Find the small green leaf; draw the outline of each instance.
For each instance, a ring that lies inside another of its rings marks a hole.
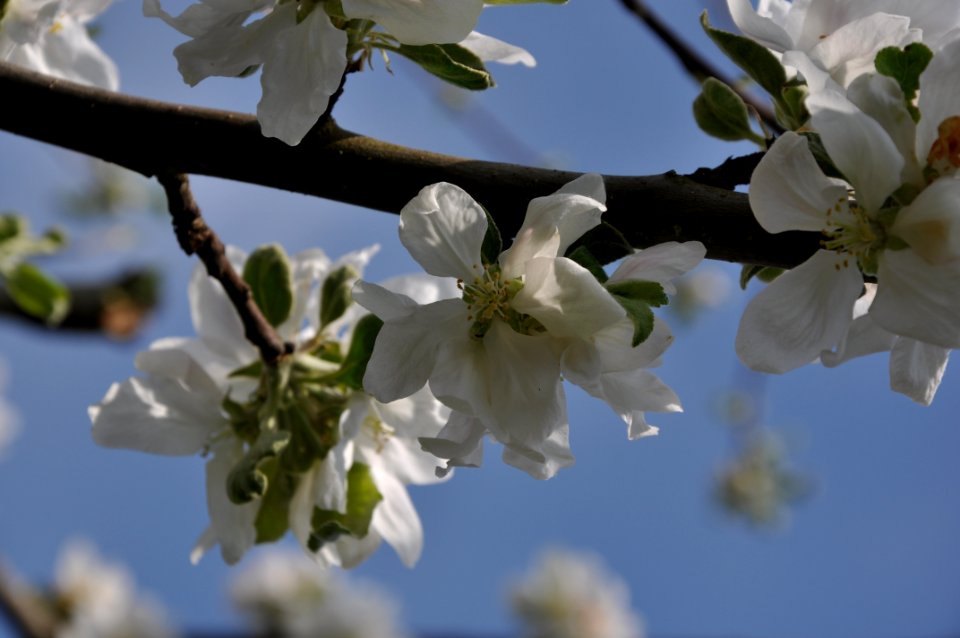
[[[498,227],[493,218],[487,210],[483,208],[487,221],[487,229],[481,247],[481,261],[485,265],[497,264],[502,250],[502,238]]]
[[[384,322],[373,315],[366,315],[356,323],[349,350],[339,370],[331,377],[330,381],[341,383],[354,390],[363,390],[362,381],[379,332]]]
[[[311,520],[313,532],[308,543],[310,550],[316,552],[326,543],[336,541],[341,535],[348,535],[355,538],[363,538],[367,535],[374,510],[383,497],[375,485],[369,466],[355,462],[347,473],[347,500],[345,513],[329,510],[315,509]]]
[[[6,284],[8,292],[13,300],[23,311],[52,325],[58,323],[63,320],[69,310],[70,304],[70,293],[62,284],[46,275],[33,265],[26,263],[18,263],[10,272],[6,273]]]
[[[661,284],[654,282],[638,280],[629,280],[605,285],[606,289],[614,296],[643,302],[649,305],[656,307],[668,304],[669,300]]]
[[[495,83],[479,57],[469,50],[457,44],[432,44],[420,46],[406,45],[402,44],[397,47],[387,46],[380,43],[380,47],[400,54],[418,64],[428,72],[454,85],[471,90],[482,90],[493,87]]]
[[[260,469],[267,478],[267,489],[261,500],[254,524],[256,531],[256,543],[274,542],[280,540],[285,534],[289,527],[289,505],[297,485],[296,477],[287,472],[275,457],[265,461]]]
[[[600,262],[593,254],[587,246],[580,246],[567,255],[568,258],[587,269],[597,280],[601,285],[609,279]]]
[[[285,431],[268,429],[262,430],[255,444],[250,448],[245,456],[230,472],[227,479],[227,492],[231,501],[236,504],[243,504],[263,496],[268,488],[268,477],[261,467],[267,460],[277,457],[283,450],[290,440],[290,433]]]
[[[259,379],[262,374],[263,366],[261,360],[257,360],[249,364],[236,369],[230,372],[228,376],[230,378],[248,378]]]
[[[648,338],[652,332],[655,320],[655,317],[648,304],[643,301],[613,295],[613,298],[623,307],[634,326],[634,332],[631,344],[633,348],[637,346]]]
[[[281,454],[282,465],[287,471],[300,473],[308,471],[316,461],[322,460],[337,443],[339,439],[339,421],[345,404],[341,402],[333,404],[324,404],[308,400],[304,405],[294,404],[283,409],[278,415],[282,429],[287,430],[291,433],[290,440]]]
[[[268,322],[274,326],[278,326],[288,318],[292,309],[294,295],[290,262],[283,248],[276,243],[256,249],[248,258],[244,266],[243,278],[251,288],[254,300]]]
[[[786,123],[788,129],[793,130],[799,129],[809,120],[809,113],[806,108],[805,101],[809,93],[807,85],[794,85],[788,84],[781,90],[781,99],[776,102],[777,117],[782,122]]]
[[[783,268],[771,267],[754,264],[743,264],[739,281],[741,289],[745,290],[751,279],[755,277],[765,283],[770,283],[784,272]]]
[[[17,237],[25,233],[27,227],[25,219],[18,215],[11,213],[0,214],[0,242],[4,242]]]
[[[708,35],[721,50],[738,66],[744,71],[761,87],[777,100],[780,96],[782,87],[787,81],[786,74],[780,61],[765,47],[751,39],[714,28],[709,23],[707,13],[705,10],[701,15],[701,24]]]
[[[352,302],[351,289],[354,281],[360,276],[355,268],[349,265],[345,265],[328,275],[323,283],[321,291],[320,326],[323,328],[342,316]]]
[[[698,126],[706,133],[721,140],[734,141],[746,139],[762,144],[764,140],[751,129],[748,110],[742,98],[731,88],[715,78],[709,78],[703,83],[701,92],[693,104],[693,113]]]
[[[883,75],[893,78],[899,85],[904,95],[905,105],[916,123],[920,118],[920,111],[912,104],[919,89],[919,82],[920,76],[933,58],[933,52],[924,44],[917,42],[908,45],[902,49],[895,47],[887,47],[879,51],[875,59],[875,65],[878,72]]]

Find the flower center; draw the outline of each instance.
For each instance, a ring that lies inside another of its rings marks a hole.
[[[834,251],[841,255],[853,257],[862,271],[867,274],[874,274],[876,270],[876,258],[878,253],[884,246],[886,233],[882,225],[868,215],[866,211],[844,196],[826,211],[826,226],[822,231],[825,237],[820,243],[823,248]],[[844,259],[842,266],[849,267],[849,259]],[[841,265],[837,264],[838,271]]]
[[[368,414],[364,420],[363,425],[367,430],[376,443],[376,450],[378,454],[382,453],[383,449],[390,437],[394,435],[396,430],[372,414]]]
[[[938,128],[939,137],[933,144],[927,157],[928,177],[930,181],[943,176],[953,175],[960,167],[960,116],[953,116],[943,121]]]
[[[508,324],[512,329],[521,334],[529,335],[542,333],[546,330],[538,321],[529,315],[518,312],[511,307],[511,302],[524,285],[521,279],[505,279],[498,265],[490,264],[484,266],[483,272],[471,283],[466,283],[462,280],[458,280],[457,285],[463,292],[463,299],[468,308],[467,320],[471,323],[470,334],[473,339],[482,339],[494,321],[498,319]]]

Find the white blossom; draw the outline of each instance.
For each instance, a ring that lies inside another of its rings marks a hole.
[[[631,349],[632,326],[625,310],[588,270],[562,255],[577,238],[597,224],[605,208],[602,178],[586,174],[551,195],[533,200],[514,244],[487,265],[480,255],[488,229],[486,213],[466,192],[446,182],[427,187],[401,211],[400,239],[425,270],[435,276],[456,278],[464,294],[425,305],[361,280],[354,289],[357,302],[384,320],[364,381],[364,387],[382,402],[410,395],[428,383],[432,393],[454,411],[439,437],[421,439],[424,448],[453,465],[479,465],[483,438],[487,433],[505,446],[504,460],[538,478],[548,478],[574,461],[569,449],[565,397],[560,373],[609,403],[631,426],[631,437],[646,431],[643,410],[676,411],[680,407],[672,391],[640,368],[653,365],[671,340],[668,329],[656,321],[653,335],[640,347]],[[632,268],[653,282],[666,281],[692,265],[686,254],[675,258],[682,264],[676,273],[644,252],[628,259],[610,281],[635,278],[625,273]],[[666,256],[673,248],[659,249]]]
[[[5,0],[0,6],[0,60],[64,79],[116,91],[119,86],[119,76],[115,63],[90,39],[86,25],[110,5],[111,0]]]
[[[195,563],[210,547],[219,544],[224,561],[235,564],[256,541],[259,500],[238,504],[228,498],[227,478],[249,450],[222,407],[225,398],[241,404],[258,388],[254,379],[230,375],[258,361],[257,351],[245,339],[239,317],[218,283],[208,277],[201,265],[196,268],[188,290],[192,317],[199,339],[164,338],[137,356],[136,367],[145,374],[111,386],[102,402],[90,408],[94,439],[101,445],[171,455],[211,454],[207,467],[207,501],[211,524],[198,541],[191,558]],[[432,458],[419,450],[415,437],[436,435],[446,418],[446,411],[425,392],[385,406],[360,392],[343,396],[345,407],[338,420],[335,446],[300,477],[290,503],[289,526],[307,549],[310,545],[310,520],[315,508],[344,512],[346,507],[347,473],[356,461],[367,465],[383,500],[375,507],[369,533],[362,540],[345,535],[313,554],[319,561],[351,567],[368,557],[383,539],[394,546],[405,563],[412,565],[420,555],[423,534],[419,519],[405,488],[406,483],[436,483]],[[340,340],[343,353],[349,348],[350,321],[361,313],[354,311],[318,332],[317,283],[344,264],[360,272],[377,247],[349,254],[333,264],[318,250],[307,251],[291,258],[295,300],[291,316],[277,329],[282,338],[302,344]],[[240,269],[246,257],[240,251],[229,249],[230,260]]]
[[[511,594],[513,609],[523,626],[523,635],[527,638],[643,638],[645,633],[641,619],[630,607],[630,591],[625,582],[606,570],[597,556],[563,550],[553,550],[544,553],[524,581],[515,586]]]

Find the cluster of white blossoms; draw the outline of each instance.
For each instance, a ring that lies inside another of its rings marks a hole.
[[[644,412],[680,412],[678,396],[649,371],[674,339],[665,323],[654,318],[649,306],[667,303],[666,293],[674,293],[673,280],[700,263],[706,251],[700,242],[662,244],[627,257],[609,279],[564,256],[570,246],[588,230],[600,224],[600,216],[606,208],[604,183],[599,175],[587,173],[553,194],[532,200],[512,247],[501,252],[499,234],[483,207],[458,187],[444,182],[428,186],[401,211],[400,240],[411,254],[430,275],[456,279],[461,295],[425,305],[374,284],[359,281],[354,290],[355,300],[384,321],[364,377],[364,388],[384,403],[419,393],[425,386],[453,412],[438,436],[420,438],[424,449],[447,461],[445,468],[480,465],[485,434],[504,445],[504,461],[544,480],[572,462],[562,377],[608,403],[628,423],[630,439],[657,432],[645,419]]]
[[[354,583],[295,554],[275,549],[259,555],[252,564],[235,576],[230,592],[234,605],[250,620],[257,635],[272,635],[290,638],[401,638],[408,635],[398,627],[399,605],[380,590],[364,583]]]
[[[113,0],[0,0],[0,61],[11,63],[54,76],[111,90],[118,90],[119,78],[115,63],[91,40],[86,25],[109,6]]]
[[[101,445],[167,455],[208,455],[206,478],[210,525],[201,536],[191,557],[195,561],[217,543],[226,562],[235,564],[253,544],[277,540],[290,530],[318,562],[351,567],[366,558],[386,539],[407,566],[414,564],[420,555],[423,539],[422,526],[404,485],[436,483],[435,459],[421,450],[417,438],[437,436],[449,412],[425,391],[394,402],[378,402],[360,389],[359,376],[363,370],[364,337],[376,320],[349,303],[349,288],[375,251],[375,247],[349,254],[333,263],[319,250],[306,251],[289,259],[288,312],[275,319],[279,335],[297,346],[275,369],[260,364],[257,351],[244,337],[243,324],[220,285],[198,266],[189,285],[191,317],[199,338],[165,338],[137,355],[136,366],[145,375],[112,385],[101,403],[90,408],[94,439]],[[435,282],[403,277],[386,285],[428,303],[445,292]],[[238,250],[228,249],[230,259],[237,269],[254,262],[277,267],[277,247],[266,247],[247,257]],[[268,292],[276,296],[283,287],[269,281]]]
[[[821,232],[821,249],[802,265],[780,276],[753,299],[744,314],[735,345],[743,362],[757,370],[782,373],[820,358],[827,367],[870,353],[890,351],[891,388],[923,404],[930,404],[937,390],[951,349],[960,346],[960,125],[960,5],[953,1],[862,0],[808,2],[762,1],[755,11],[746,0],[729,0],[731,14],[745,34],[775,51],[796,83],[805,83],[807,119],[797,131],[784,133],[774,142],[752,175],[748,197],[757,220],[770,233],[797,230]]]
[[[330,99],[340,85],[349,62],[357,55],[369,57],[373,48],[405,54],[404,46],[458,44],[481,60],[534,66],[533,57],[522,49],[472,31],[484,6],[484,0],[343,0],[339,2],[248,0],[241,2],[204,0],[187,8],[182,14],[173,17],[162,9],[159,0],[144,0],[144,14],[160,18],[191,39],[174,50],[180,72],[187,84],[194,85],[211,76],[237,77],[261,67],[262,98],[256,110],[263,134],[296,146],[326,110]],[[463,61],[440,50],[430,64],[466,69]]]
[[[177,634],[170,626],[165,613],[159,605],[150,598],[137,593],[131,576],[122,566],[105,562],[99,557],[92,546],[82,541],[72,541],[65,546],[58,561],[53,589],[54,603],[64,619],[56,630],[56,638],[121,638],[132,636],[147,638],[171,638]]]
[[[511,598],[513,608],[524,628],[522,635],[526,638],[642,638],[646,635],[640,617],[630,608],[630,591],[625,582],[605,569],[598,557],[564,550],[553,550],[544,553],[525,580],[514,587]]]

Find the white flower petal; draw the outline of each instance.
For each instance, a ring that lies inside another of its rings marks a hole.
[[[370,527],[393,547],[406,567],[413,567],[421,555],[423,544],[423,530],[418,514],[403,484],[388,471],[374,471],[374,481],[383,498],[374,510]]]
[[[960,287],[960,267],[953,264],[946,266],[933,266],[923,259],[912,250],[887,250],[880,253],[878,279],[880,283],[875,301],[871,307],[870,313],[878,324],[890,332],[947,348],[960,347],[960,296],[956,295]]]
[[[202,265],[198,264],[194,269],[188,288],[188,297],[194,329],[206,347],[218,355],[241,365],[255,361],[258,356],[255,347],[245,340],[242,322],[219,282],[209,277]],[[234,249],[228,249],[228,257],[235,268],[242,272],[241,265],[246,257],[243,253]]]
[[[911,204],[900,210],[890,231],[908,243],[911,249],[932,265],[943,265],[960,260],[960,179],[942,178],[935,181],[918,195]]]
[[[792,132],[785,132],[772,146],[764,156],[752,175],[749,192],[749,201],[755,216],[762,227],[769,232],[777,233],[789,230],[821,231],[826,227],[826,213],[839,203],[846,208],[847,192],[843,185],[825,176],[816,163],[805,138]]]
[[[891,389],[907,396],[916,402],[926,406],[932,402],[939,386],[947,364],[950,350],[907,338],[899,338],[891,353],[890,360],[890,377]]]
[[[245,552],[253,546],[256,536],[254,524],[259,508],[259,502],[255,501],[238,506],[230,500],[227,493],[227,478],[230,472],[243,457],[243,446],[235,438],[222,442],[213,448],[213,456],[206,466],[207,505],[212,527],[220,546],[223,559],[227,564],[235,564],[240,560]]]
[[[527,261],[523,287],[513,300],[512,307],[519,312],[531,315],[543,324],[553,337],[568,337],[573,336],[587,338],[596,332],[621,320],[626,315],[624,310],[587,269],[569,259],[542,257]]]
[[[527,50],[492,37],[473,31],[459,44],[472,52],[485,62],[497,62],[503,64],[521,64],[529,68],[536,67],[536,60]]]
[[[744,312],[736,339],[736,350],[742,362],[752,369],[765,372],[783,373],[810,362],[817,358],[822,351],[833,347],[841,340],[852,320],[852,309],[863,287],[862,278],[856,267],[842,267],[843,257],[829,251],[820,250],[802,265],[783,274],[753,298]]]
[[[841,86],[846,87],[854,80],[866,73],[875,72],[874,60],[878,52],[883,48],[893,46],[900,48],[920,38],[920,31],[910,28],[910,18],[903,16],[897,16],[881,13],[875,13],[843,25],[819,41],[808,51],[808,55],[832,76]]]
[[[939,138],[939,127],[948,118],[960,116],[960,80],[956,71],[960,66],[960,37],[935,54],[932,60],[920,77],[920,91],[918,101],[918,107],[922,115],[917,132],[917,152],[922,163],[925,163],[933,145]]]
[[[445,476],[449,470],[451,466],[479,467],[482,460],[483,447],[482,442],[487,429],[479,419],[459,412],[451,412],[448,421],[442,430],[434,437],[420,437],[419,442],[423,450],[437,457],[448,461],[446,468],[436,468],[438,476]]]
[[[485,211],[471,196],[457,186],[447,183],[438,183],[425,188],[401,210],[400,239],[411,255],[428,273],[440,277],[454,277],[469,282],[482,275],[481,248],[488,226]]]
[[[551,478],[561,469],[573,465],[574,459],[569,447],[569,426],[565,423],[555,429],[544,443],[533,449],[513,443],[505,444],[502,456],[504,462],[526,472],[535,479],[544,480]]]
[[[457,43],[467,37],[476,24],[483,6],[483,0],[342,0],[343,11],[348,18],[371,19],[383,26],[385,30],[405,44],[418,45],[437,43]]]
[[[753,7],[750,0],[727,0],[727,5],[735,24],[745,35],[771,49],[782,52],[794,47],[792,39],[782,27],[772,20],[759,14]]]
[[[637,252],[625,258],[610,277],[607,283],[615,283],[628,280],[650,281],[660,283],[667,294],[676,294],[676,288],[672,282],[698,265],[706,255],[706,247],[699,241],[681,242],[665,242]]]
[[[280,22],[290,27],[281,34],[276,34],[271,47],[264,49],[261,82],[263,92],[256,113],[264,136],[278,138],[290,145],[298,145],[328,107],[329,97],[337,91],[347,64],[346,58],[347,36],[345,32],[334,27],[326,13],[320,8],[314,10],[301,22],[297,23],[297,3],[280,4],[266,19]]]
[[[891,350],[897,340],[896,336],[877,325],[869,314],[854,319],[835,351],[823,351],[820,356],[821,362],[825,367],[832,368],[852,359],[871,354]]]

